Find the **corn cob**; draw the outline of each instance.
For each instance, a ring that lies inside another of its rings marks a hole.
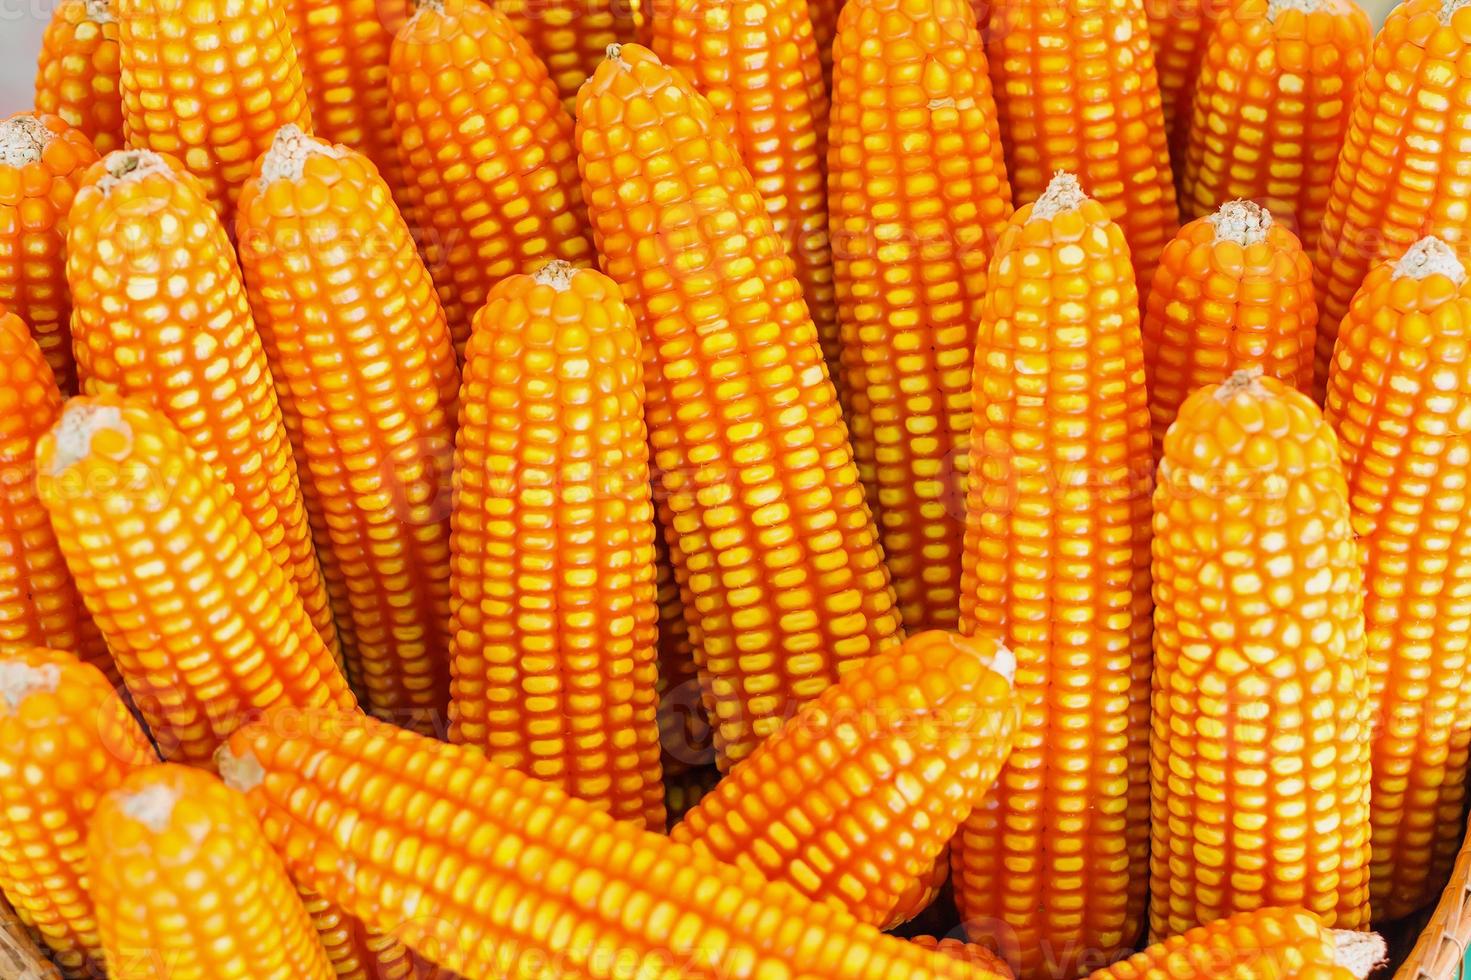
[[[267,831],[294,871],[374,924],[390,928],[411,911],[423,927],[401,929],[410,947],[434,951],[440,965],[469,976],[598,975],[676,975],[688,977],[803,975],[838,980],[878,980],[882,978],[999,980],[996,976],[882,935],[838,910],[811,903],[795,891],[613,818],[541,781],[499,767],[474,750],[433,741],[365,718],[321,712],[291,737],[269,718],[237,732],[219,759],[228,782],[247,793]]]
[[[88,886],[85,858],[85,831],[100,797],[120,783],[131,771],[157,762],[156,754],[106,676],[69,654],[31,646],[0,653],[0,886],[26,925],[38,933],[68,975],[100,975],[104,954]]]
[[[578,135],[584,181],[605,270],[619,283],[644,334],[646,410],[663,504],[672,520],[672,556],[693,601],[685,603],[723,770],[746,756],[802,704],[816,696],[844,670],[902,636],[894,598],[833,389],[791,265],[734,144],[725,134],[708,101],[646,49],[630,45],[614,50],[580,94]]]
[[[672,831],[684,818],[720,781],[722,777],[717,767],[710,765],[689,768],[671,777],[667,773],[664,780],[667,829]]]
[[[1181,139],[1190,121],[1191,106],[1201,65],[1213,27],[1235,0],[1143,0],[1160,93],[1164,132],[1169,135],[1171,151],[1184,144]]]
[[[242,722],[273,704],[354,709],[354,698],[302,606],[294,586],[267,551],[225,483],[161,414],[110,395],[70,399],[55,428],[40,441],[36,454],[38,487],[65,557],[139,707],[166,759],[207,765],[219,741]]]
[[[667,66],[679,70],[709,101],[734,140],[792,260],[831,375],[842,394],[832,245],[829,238],[828,191],[824,176],[828,149],[829,95],[805,0],[658,0],[652,6],[652,48]]]
[[[1369,702],[1361,585],[1337,440],[1308,397],[1255,370],[1238,372],[1221,385],[1205,387],[1188,398],[1166,440],[1154,500],[1155,657],[1152,706],[1150,935],[1159,940],[1239,911],[1274,905],[1301,905],[1338,928],[1358,929],[1368,922],[1369,796]]]
[[[663,534],[655,534],[655,575],[656,601],[659,610],[658,633],[658,719],[661,749],[661,767],[666,784],[672,776],[713,763],[714,756],[709,722],[702,697],[692,643],[684,611],[684,600]]]
[[[1446,883],[1457,854],[1463,821],[1471,714],[1461,694],[1471,677],[1467,638],[1471,624],[1471,522],[1465,518],[1466,480],[1471,468],[1471,435],[1464,424],[1471,412],[1471,294],[1466,268],[1447,244],[1426,237],[1396,262],[1384,263],[1371,272],[1343,320],[1328,389],[1326,419],[1338,434],[1363,569],[1371,699],[1378,722],[1372,737],[1370,811],[1373,847],[1369,878],[1374,919],[1399,918],[1432,903]]]
[[[393,44],[390,62],[390,87],[396,137],[403,162],[416,181],[417,210],[428,226],[428,253],[457,351],[462,355],[473,318],[492,286],[510,274],[531,273],[554,257],[585,267],[594,259],[577,173],[572,123],[543,64],[506,18],[477,0],[424,0]]]
[[[300,491],[298,476],[263,347],[254,325],[232,244],[203,197],[203,187],[174,162],[151,152],[119,151],[89,170],[69,217],[66,272],[73,299],[73,344],[85,394],[113,391],[154,406],[185,434],[191,447],[222,476],[273,559],[286,570],[315,626],[335,655],[339,643]]]
[[[321,943],[278,858],[262,835],[245,800],[206,772],[167,763],[135,773],[101,799],[88,838],[92,887],[110,971],[119,976],[166,976],[174,980],[262,980],[328,980],[334,976]]]
[[[65,275],[65,233],[63,224],[85,174],[98,157],[84,134],[54,116],[17,114],[0,123],[0,301],[29,325],[64,395],[75,393],[77,382],[69,325],[71,306]]]
[[[534,276],[512,276],[496,286],[479,312],[466,353],[463,421],[456,441],[453,570],[451,741],[481,747],[494,762],[551,782],[618,818],[661,830],[665,825],[658,725],[654,537],[640,347],[635,325],[613,282],[600,273],[553,261]]]
[[[810,899],[844,909],[863,922],[881,926],[891,920],[899,900],[941,852],[973,805],[988,791],[1010,750],[1019,710],[1012,687],[1015,659],[993,640],[974,640],[930,630],[867,660],[811,702],[700,801],[670,835],[722,861],[755,871],[769,880],[785,882]]]
[[[1209,214],[1222,202],[1242,197],[1257,202],[1300,237],[1310,255],[1316,244],[1336,161],[1347,128],[1353,94],[1367,65],[1371,35],[1370,19],[1356,3],[1333,0],[1241,0],[1221,15],[1210,36],[1192,103],[1184,106],[1185,147],[1175,165],[1180,174],[1182,213],[1187,220]]]
[[[950,849],[948,843],[920,875],[910,880],[896,902],[892,911],[885,921],[883,928],[887,931],[917,918],[935,903],[949,879],[950,863]]]
[[[995,974],[1003,978],[1015,977],[1008,963],[993,951],[981,945],[953,938],[937,938],[926,934],[909,938],[911,943],[924,949],[934,951]]]
[[[1145,296],[1162,248],[1178,229],[1177,202],[1143,0],[1067,0],[1061,3],[1002,2],[990,13],[988,52],[1012,190],[1018,204],[1036,201],[1056,171],[1070,171],[1121,227],[1129,247],[1141,299]]]
[[[35,86],[35,106],[38,113],[56,115],[88,137],[99,156],[123,147],[123,114],[120,81],[119,31],[114,0],[63,0],[54,7],[42,40]]]
[[[346,671],[370,712],[427,734],[442,732],[448,704],[450,588],[449,479],[458,378],[454,352],[434,287],[384,181],[363,155],[283,127],[240,196],[238,227],[245,280],[297,459],[303,466],[302,486],[341,634]]]
[[[303,0],[201,0],[186,5],[175,0],[117,0],[120,25],[120,57],[126,145],[133,150],[150,150],[176,157],[201,183],[207,201],[224,221],[232,218],[237,197],[258,156],[267,149],[276,130],[289,122],[310,130],[311,118],[303,78],[285,14],[285,3]]]
[[[1297,237],[1270,213],[1248,201],[1229,201],[1209,216],[1188,222],[1163,251],[1145,308],[1142,326],[1148,391],[1156,455],[1161,451],[1165,434],[1187,396],[1199,387],[1224,381],[1232,372],[1255,364],[1287,384],[1305,391],[1311,386],[1317,311],[1313,296],[1311,263]]]
[[[0,438],[0,649],[43,646],[72,653],[102,671],[114,689],[122,682],[101,634],[88,614],[67,569],[46,513],[36,494],[34,456],[37,440],[49,430],[61,412],[62,397],[40,350],[19,318],[0,307]]]
[[[578,89],[594,72],[610,44],[642,40],[635,22],[635,3],[625,0],[494,0],[491,7],[505,17],[518,34],[528,42],[533,52],[545,65],[567,112],[573,113]],[[650,25],[658,18],[661,6],[675,3],[681,0],[641,0]]]
[[[1420,237],[1433,234],[1454,245],[1467,236],[1466,197],[1471,191],[1463,168],[1464,145],[1471,136],[1471,87],[1461,80],[1461,70],[1471,38],[1471,13],[1457,0],[1407,0],[1393,9],[1376,38],[1369,66],[1357,88],[1347,132],[1333,176],[1314,259],[1317,300],[1320,308],[1314,392],[1321,404],[1341,320],[1368,272],[1382,260],[1398,256]]]
[[[834,234],[840,243],[835,264],[848,416],[855,457],[873,509],[904,622],[910,630],[955,628],[958,620],[963,527],[961,522],[972,420],[970,382],[988,258],[1013,208],[1000,145],[991,138],[995,114],[982,44],[967,0],[852,0],[845,6],[835,51],[835,106],[829,162],[830,204]]]

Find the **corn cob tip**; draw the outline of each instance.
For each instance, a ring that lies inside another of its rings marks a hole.
[[[151,174],[168,173],[171,169],[162,156],[154,151],[137,149],[112,151],[103,159],[104,173],[95,185],[103,196],[109,195],[115,187],[126,182],[139,180]]]
[[[989,659],[988,666],[990,670],[1002,677],[1010,684],[1014,685],[1017,668],[1017,660],[1014,652],[1003,644],[997,642],[995,649]]]
[[[1471,0],[1444,0],[1439,16],[1440,23],[1443,25],[1449,25],[1453,17],[1454,13],[1471,2]]]
[[[564,292],[570,289],[573,274],[576,270],[569,262],[559,259],[554,259],[536,271],[532,277],[537,284],[549,286],[558,292]]]
[[[56,477],[86,457],[90,451],[93,438],[100,431],[107,430],[115,432],[125,440],[131,440],[131,430],[123,419],[121,406],[95,404],[82,401],[70,401],[63,409],[61,417],[53,428],[54,444],[50,474]]]
[[[1349,930],[1333,930],[1334,962],[1361,980],[1387,960],[1387,947],[1384,939],[1377,933]]]
[[[20,167],[39,161],[46,146],[54,136],[40,120],[31,115],[18,115],[0,123],[0,163],[14,167]]]
[[[1264,372],[1260,365],[1254,365],[1236,371],[1216,388],[1214,396],[1217,400],[1225,402],[1240,395],[1256,398],[1266,397],[1268,393],[1261,383]]]
[[[1065,212],[1077,209],[1087,198],[1076,175],[1063,171],[1058,171],[1054,175],[1043,193],[1034,204],[1030,220],[1050,220]]]
[[[1270,212],[1251,201],[1233,200],[1224,204],[1207,219],[1215,230],[1215,242],[1229,241],[1246,246],[1264,241],[1273,222]]]
[[[260,784],[264,779],[264,769],[252,751],[247,750],[238,756],[227,741],[217,749],[214,758],[216,769],[222,781],[228,786],[242,793],[248,793]]]
[[[84,0],[83,9],[86,18],[97,24],[114,23],[116,19],[111,0]]]
[[[156,782],[134,792],[121,794],[117,799],[118,808],[124,815],[159,835],[167,829],[179,796],[177,787]]]
[[[1467,275],[1466,270],[1451,246],[1436,236],[1426,236],[1413,244],[1395,265],[1394,278],[1407,278],[1422,280],[1438,274],[1445,276],[1460,286],[1465,282]]]
[[[605,52],[605,56],[607,60],[617,62],[622,62],[622,44],[616,42],[608,45]]]
[[[339,149],[307,134],[296,123],[287,123],[277,130],[271,146],[262,157],[259,184],[263,188],[278,180],[294,181],[301,179],[306,161],[312,154],[338,158],[343,155]]]
[[[1289,10],[1295,10],[1306,14],[1314,12],[1321,8],[1324,0],[1269,0],[1266,12],[1266,16],[1269,22],[1275,22],[1280,14]]]
[[[35,665],[16,661],[0,663],[0,697],[11,712],[18,710],[23,702],[33,693],[44,693],[54,691],[60,682],[60,671],[56,664]]]

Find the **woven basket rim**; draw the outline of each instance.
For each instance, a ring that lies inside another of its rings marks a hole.
[[[1457,980],[1463,976],[1463,963],[1471,937],[1471,825],[1468,825],[1468,836],[1457,856],[1451,877],[1439,901],[1409,955],[1394,975],[1394,980]]]

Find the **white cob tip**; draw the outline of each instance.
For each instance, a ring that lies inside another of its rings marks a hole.
[[[1049,220],[1065,212],[1077,209],[1087,199],[1076,176],[1064,171],[1058,171],[1054,175],[1043,193],[1034,204],[1029,220]]]
[[[1468,4],[1471,0],[1443,0],[1439,16],[1440,23],[1444,25],[1448,25],[1452,19],[1455,12]]]
[[[60,670],[55,664],[32,665],[17,661],[0,662],[0,697],[11,712],[16,711],[31,693],[54,692],[60,681]]]
[[[155,783],[134,793],[121,796],[118,801],[119,808],[126,816],[147,827],[155,833],[161,833],[166,830],[179,797],[178,791],[172,787]]]
[[[1264,374],[1263,368],[1259,365],[1253,365],[1247,368],[1236,371],[1217,387],[1213,397],[1220,401],[1228,401],[1239,395],[1246,395],[1252,397],[1264,397],[1267,392],[1260,382]]]
[[[564,260],[557,259],[549,262],[535,272],[532,276],[533,281],[540,285],[546,285],[558,292],[564,292],[570,289],[575,269],[570,263]]]
[[[96,186],[105,196],[122,183],[139,180],[151,174],[170,173],[170,167],[158,153],[147,150],[119,150],[109,153],[103,160],[105,173],[98,181]]]
[[[113,23],[116,19],[111,0],[83,0],[83,5],[85,16],[94,23],[101,24]]]
[[[30,115],[20,115],[0,123],[0,163],[10,166],[19,167],[40,161],[44,150],[55,136],[38,119]]]
[[[91,404],[71,400],[64,408],[61,417],[52,430],[55,446],[50,475],[57,476],[89,455],[94,434],[103,429],[113,430],[131,440],[131,430],[122,417],[121,407],[116,406]]]
[[[1005,678],[1008,683],[1014,685],[1017,668],[1017,661],[1014,653],[1003,644],[998,643],[996,650],[990,661],[989,667],[994,672]]]
[[[1376,933],[1347,930],[1333,930],[1334,949],[1334,962],[1362,980],[1387,960],[1387,946],[1385,940]]]
[[[1264,241],[1273,221],[1270,212],[1251,201],[1233,200],[1224,204],[1207,219],[1215,230],[1215,242],[1230,241],[1246,247]]]
[[[605,58],[611,61],[622,62],[622,44],[615,42],[609,44],[605,50]]]
[[[1394,268],[1394,278],[1407,278],[1422,280],[1434,275],[1443,275],[1459,285],[1466,281],[1467,272],[1452,246],[1436,236],[1426,236],[1413,244],[1398,261]]]
[[[265,771],[252,752],[237,757],[226,744],[220,746],[215,753],[214,760],[218,773],[225,784],[242,793],[247,793],[264,781]]]
[[[1266,12],[1267,21],[1275,22],[1280,14],[1289,10],[1294,10],[1307,14],[1315,12],[1322,8],[1324,0],[1269,0]]]
[[[306,160],[315,154],[340,159],[343,155],[341,150],[306,134],[295,123],[287,123],[278,129],[269,148],[262,159],[260,184],[263,188],[277,180],[295,181],[302,177]]]

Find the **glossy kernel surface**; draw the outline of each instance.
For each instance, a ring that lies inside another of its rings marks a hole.
[[[40,113],[55,115],[84,134],[100,156],[124,146],[119,35],[115,0],[65,0],[55,5],[42,39],[35,85],[35,109]]]

